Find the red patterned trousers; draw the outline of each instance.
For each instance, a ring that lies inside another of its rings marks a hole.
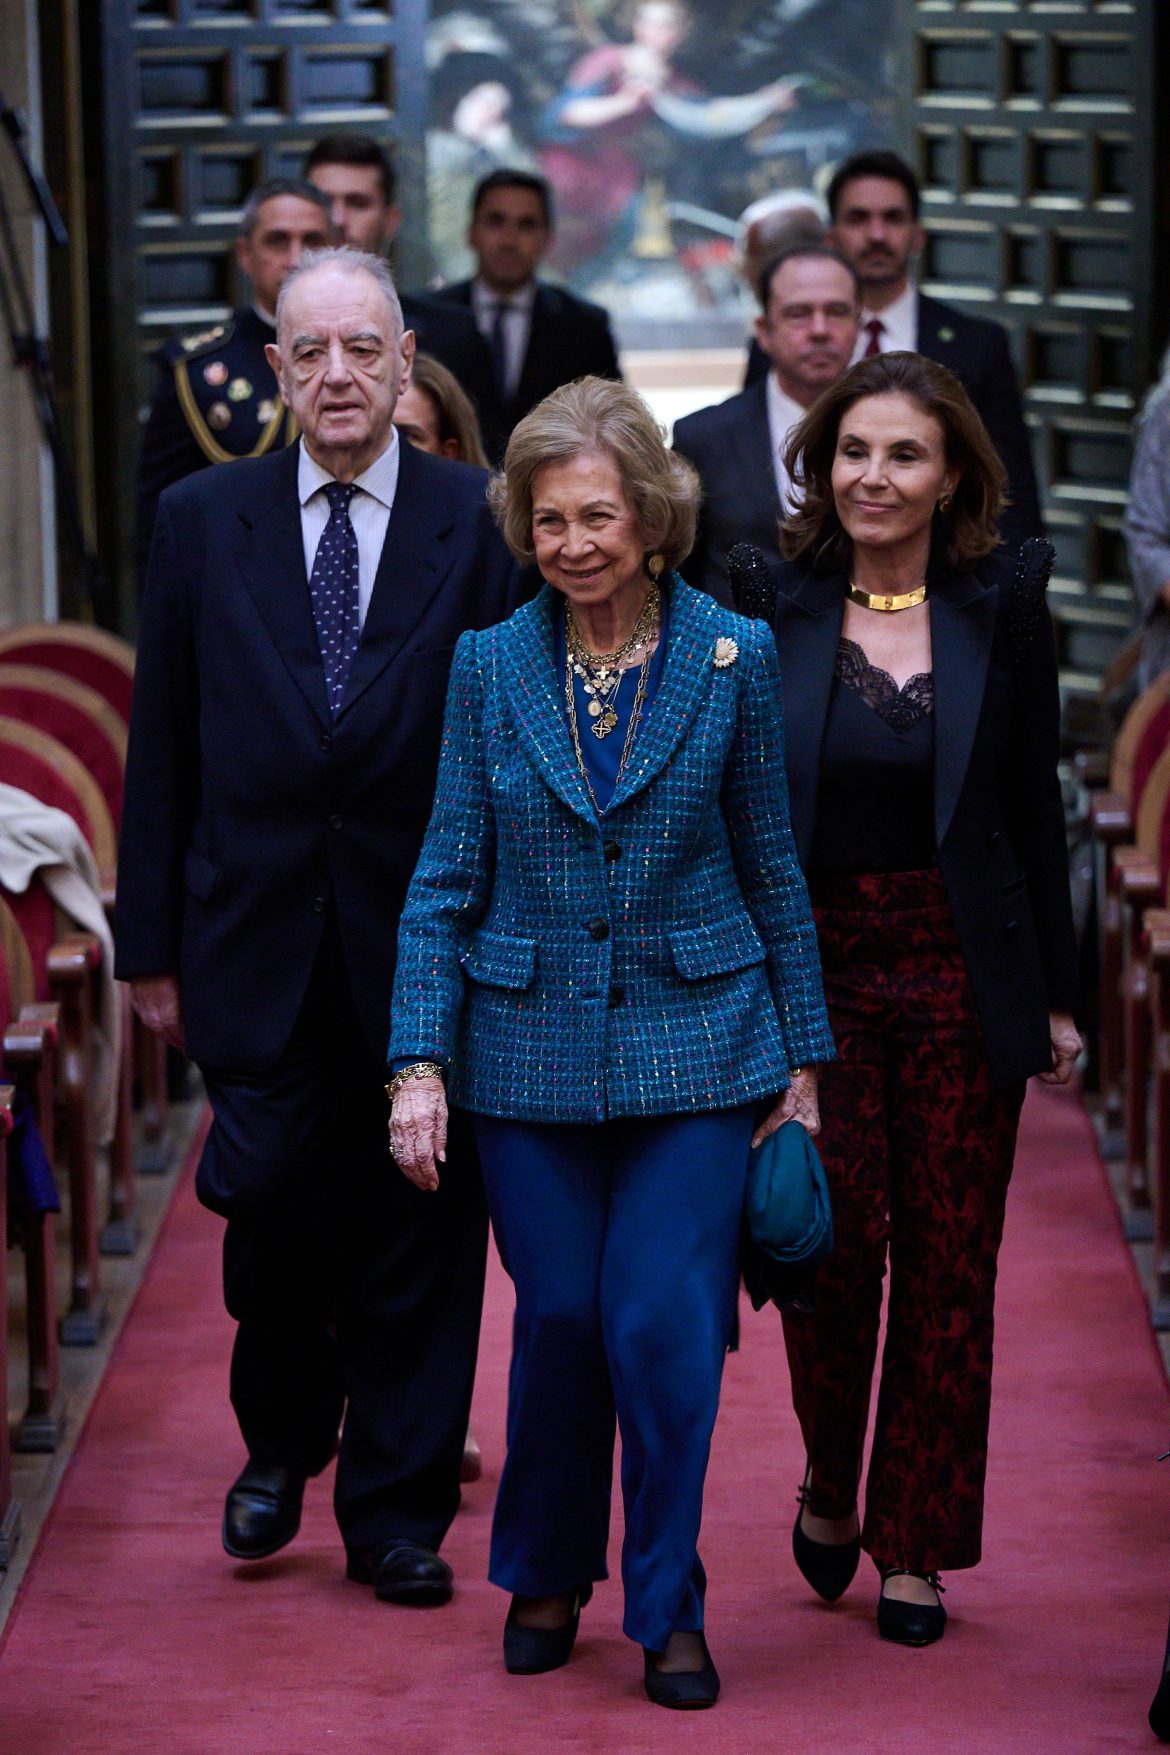
[[[927,871],[835,878],[813,887],[828,1006],[839,1058],[820,1072],[821,1152],[832,1194],[836,1248],[818,1277],[815,1314],[785,1311],[784,1324],[794,1399],[811,1467],[809,1510],[817,1516],[845,1517],[857,1502],[887,1258],[890,1289],[874,1437],[865,1494],[862,1545],[878,1564],[924,1571],[972,1567],[980,1557],[992,1361],[994,1281],[1024,1086],[994,1087],[984,1053],[966,971],[940,875]]]

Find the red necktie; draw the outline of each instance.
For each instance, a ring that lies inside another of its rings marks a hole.
[[[881,344],[881,336],[885,328],[883,320],[874,316],[863,325],[869,336],[869,340],[862,357],[868,358],[877,355],[882,351]]]

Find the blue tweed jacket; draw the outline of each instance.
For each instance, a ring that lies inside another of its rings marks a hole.
[[[548,587],[504,623],[460,638],[451,674],[435,806],[400,924],[389,1060],[429,1059],[447,1066],[450,1100],[472,1112],[539,1122],[579,1123],[725,1108],[777,1093],[787,1085],[790,1067],[832,1058],[813,920],[790,829],[783,749],[779,667],[770,627],[738,617],[675,578],[671,584],[667,650],[659,687],[609,807],[599,817],[581,778],[565,717],[563,684],[554,659],[555,594]],[[717,639],[734,640],[739,656],[722,668],[714,663]]]

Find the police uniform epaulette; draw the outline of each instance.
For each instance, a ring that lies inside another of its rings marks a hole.
[[[181,339],[181,352],[188,358],[195,358],[213,348],[224,345],[231,340],[235,326],[234,318],[190,336]]]
[[[265,344],[272,334],[271,327],[245,308],[226,321],[169,345],[165,355],[172,369],[179,408],[188,431],[204,458],[213,463],[263,455],[292,441],[298,430],[295,420],[282,404],[273,371],[265,356]]]

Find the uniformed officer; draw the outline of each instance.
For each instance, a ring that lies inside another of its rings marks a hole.
[[[311,183],[276,177],[257,186],[243,209],[236,246],[237,263],[252,284],[252,302],[237,309],[227,321],[187,337],[170,339],[158,352],[159,377],[143,437],[140,457],[136,543],[139,578],[145,577],[159,496],[166,487],[210,464],[257,456],[289,443],[296,435],[295,421],[283,404],[264,348],[276,339],[274,312],[280,285],[305,251],[324,247],[335,241],[329,202]]]

